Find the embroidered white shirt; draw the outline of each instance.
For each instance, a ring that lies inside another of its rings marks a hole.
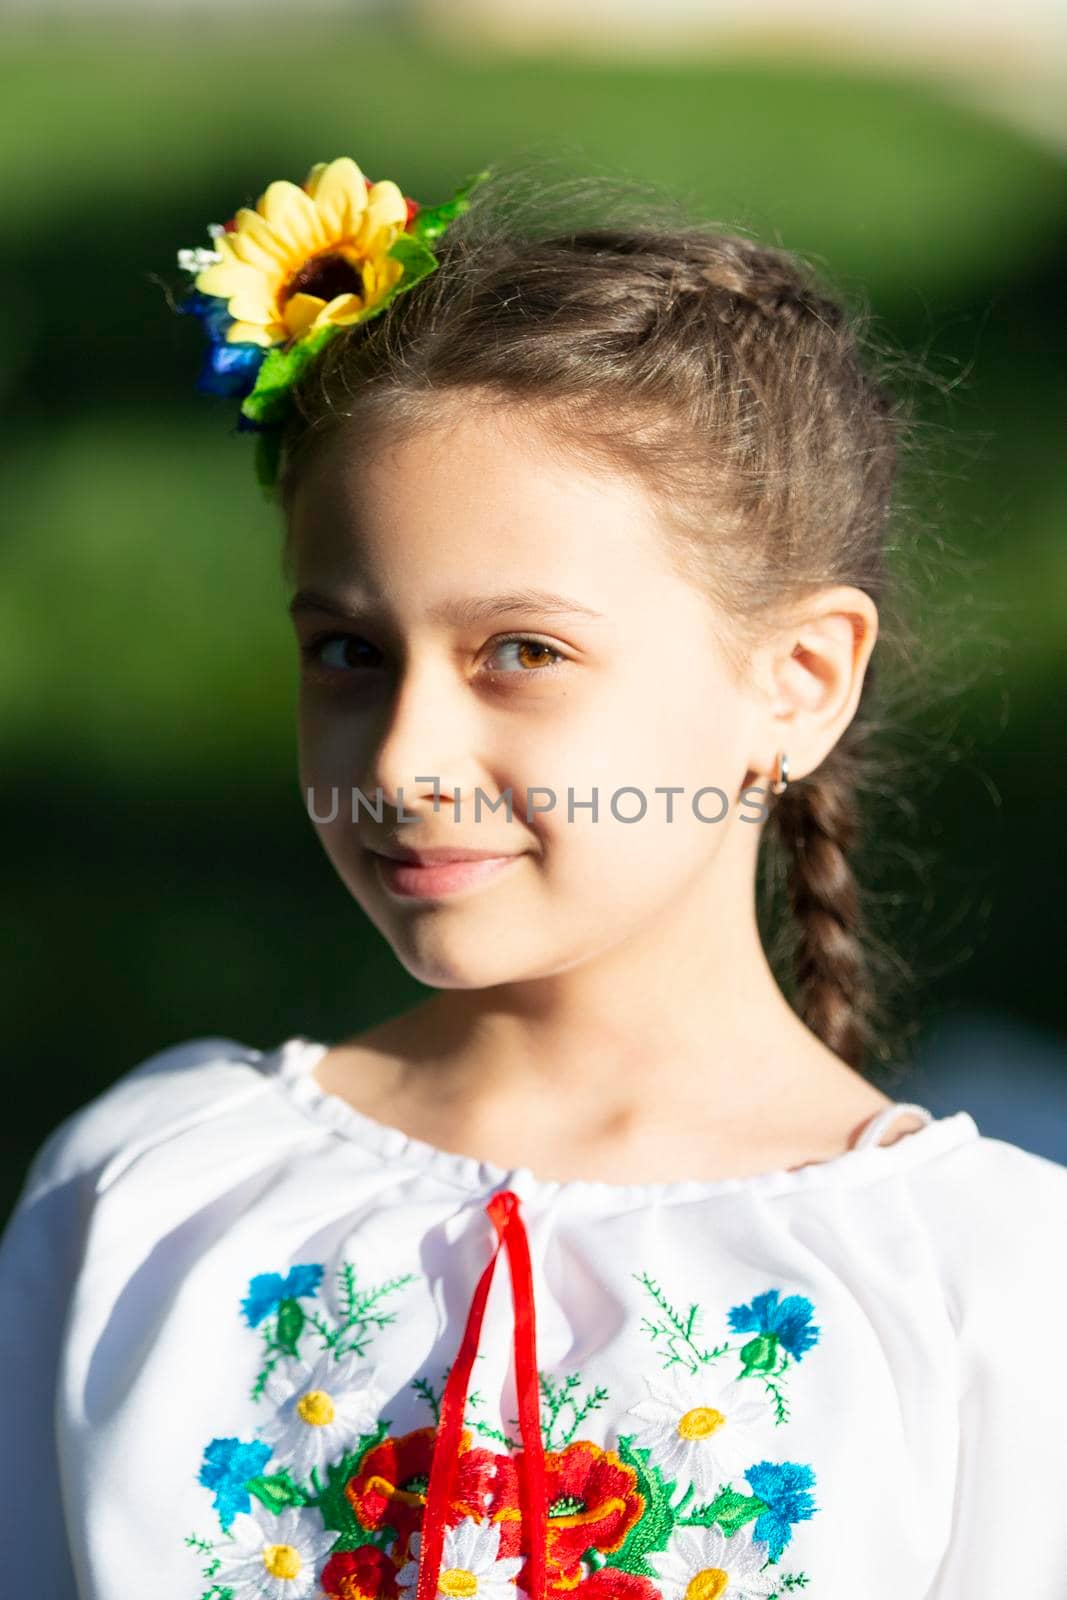
[[[184,1042],[149,1058],[60,1125],[40,1147],[0,1244],[0,1413],[8,1430],[0,1500],[2,1593],[39,1600],[414,1598],[422,1507],[444,1382],[458,1349],[474,1288],[497,1243],[485,1203],[502,1188],[518,1194],[531,1252],[548,1508],[548,1595],[585,1600],[857,1600],[1062,1600],[1067,1591],[1063,1456],[1067,1410],[1058,1346],[1067,1329],[1067,1168],[980,1132],[968,1111],[941,1117],[902,1101],[873,1118],[855,1148],[829,1161],[737,1179],[659,1183],[557,1182],[438,1148],[372,1119],[319,1087],[312,1070],[329,1046],[297,1037],[268,1052],[214,1037]],[[519,1600],[526,1553],[514,1459],[519,1450],[510,1273],[502,1260],[493,1279],[466,1406],[438,1594]],[[903,1109],[918,1111],[924,1125],[884,1147],[877,1141]]]

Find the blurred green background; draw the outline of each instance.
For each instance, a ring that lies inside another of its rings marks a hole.
[[[7,1116],[0,1207],[10,1205],[31,1153],[55,1122],[147,1055],[181,1039],[221,1033],[267,1049],[294,1032],[332,1039],[358,1030],[421,995],[336,879],[300,803],[294,733],[296,658],[278,567],[279,525],[252,482],[252,440],[231,432],[237,403],[196,394],[201,329],[168,309],[158,278],[178,284],[175,255],[281,175],[300,182],[311,163],[344,153],[431,203],[480,166],[558,149],[578,163],[660,181],[714,216],[806,254],[868,300],[886,333],[944,380],[923,390],[930,463],[917,512],[931,531],[923,612],[963,684],[946,705],[935,683],[905,738],[952,737],[875,891],[919,980],[907,997],[927,1036],[951,1014],[993,1016],[1064,1045],[1067,1017],[1059,973],[1063,747],[1058,728],[1067,593],[1064,254],[1067,231],[1067,164],[1053,149],[907,76],[765,56],[643,66],[448,51],[409,26],[301,14],[300,22],[211,19],[4,27],[1,246],[4,522],[0,581],[0,685],[6,897]]]

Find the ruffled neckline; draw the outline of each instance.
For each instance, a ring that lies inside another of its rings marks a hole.
[[[253,1051],[257,1066],[308,1118],[388,1161],[400,1160],[473,1194],[486,1195],[504,1187],[532,1200],[595,1202],[600,1206],[668,1203],[743,1194],[773,1195],[800,1190],[868,1182],[901,1172],[981,1135],[973,1116],[964,1110],[936,1118],[928,1108],[911,1102],[895,1102],[870,1118],[858,1138],[863,1139],[877,1119],[914,1111],[927,1119],[925,1125],[887,1145],[856,1145],[832,1158],[790,1169],[775,1169],[743,1177],[618,1183],[596,1179],[555,1180],[540,1176],[525,1166],[510,1167],[443,1148],[363,1113],[340,1096],[321,1087],[313,1070],[333,1046],[304,1036],[292,1036],[269,1052]]]

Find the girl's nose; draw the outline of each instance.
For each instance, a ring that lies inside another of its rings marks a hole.
[[[360,768],[359,785],[369,806],[376,807],[379,791],[384,806],[403,814],[432,815],[435,808],[449,815],[472,785],[468,767],[475,733],[469,708],[464,706],[462,685],[448,681],[445,667],[428,664],[420,670],[411,670],[397,683],[368,722],[366,754]]]

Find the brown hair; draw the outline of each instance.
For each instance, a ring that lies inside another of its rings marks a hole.
[[[876,353],[870,310],[836,293],[797,255],[688,216],[665,191],[606,177],[554,182],[495,171],[435,248],[440,266],[378,316],[337,335],[299,383],[283,441],[278,493],[287,514],[298,482],[322,441],[342,430],[358,452],[382,429],[394,436],[431,424],[451,394],[462,390],[464,406],[508,404],[547,429],[546,441],[597,469],[635,473],[662,505],[671,558],[734,620],[739,671],[760,630],[824,585],[855,584],[879,606],[879,638],[855,717],[819,768],[772,796],[762,849],[764,937],[784,991],[813,1033],[858,1070],[872,1054],[890,1063],[888,994],[911,974],[862,917],[853,857],[861,837],[861,799],[884,786],[885,766],[875,753],[875,681],[888,654],[907,662],[917,642],[902,613],[894,613],[887,569],[894,484],[911,424],[908,403],[889,388],[890,369],[907,363],[884,346]]]

